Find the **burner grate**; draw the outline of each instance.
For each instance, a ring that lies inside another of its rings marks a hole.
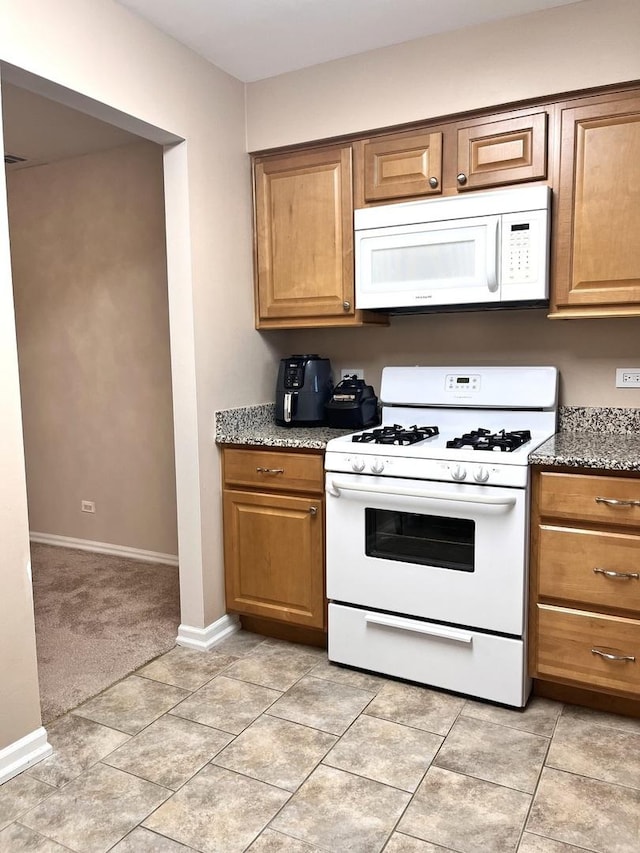
[[[382,427],[352,436],[352,442],[361,443],[371,443],[387,445],[410,445],[427,439],[435,436],[439,434],[439,430],[437,426],[419,426],[415,425],[407,427],[395,424],[391,426]]]
[[[501,430],[495,433],[485,428],[480,428],[446,442],[446,447],[455,449],[468,448],[476,450],[486,450],[506,452],[511,452],[530,441],[532,436],[529,430],[515,430],[511,431]]]

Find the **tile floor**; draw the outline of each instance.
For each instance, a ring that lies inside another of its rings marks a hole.
[[[313,853],[342,851],[400,853],[637,853],[640,849],[640,721],[534,698],[523,713],[329,665],[323,651],[239,632],[206,654],[177,647],[49,726],[54,755],[0,787],[0,851],[50,853],[188,853],[193,850],[203,853]]]

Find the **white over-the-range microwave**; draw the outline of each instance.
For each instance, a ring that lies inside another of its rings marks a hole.
[[[548,303],[549,287],[550,188],[544,184],[498,191],[473,192],[460,196],[384,205],[356,210],[354,215],[355,237],[356,307],[360,309],[383,309],[392,313],[424,312],[433,310],[544,306]]]

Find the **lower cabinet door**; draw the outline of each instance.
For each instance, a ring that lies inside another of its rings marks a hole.
[[[323,499],[224,490],[224,527],[226,602],[228,609],[244,614],[269,618],[307,627],[324,628],[325,620],[323,566],[324,514]]]

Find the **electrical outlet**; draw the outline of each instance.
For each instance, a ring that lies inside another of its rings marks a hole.
[[[638,368],[620,368],[616,369],[616,387],[621,388],[635,388],[640,389],[640,367]]]
[[[364,370],[361,368],[343,368],[340,372],[340,380],[350,377],[354,375],[359,379],[364,379]]]
[[[87,513],[95,513],[96,509],[95,508],[95,502],[87,500],[81,500],[81,511]]]

